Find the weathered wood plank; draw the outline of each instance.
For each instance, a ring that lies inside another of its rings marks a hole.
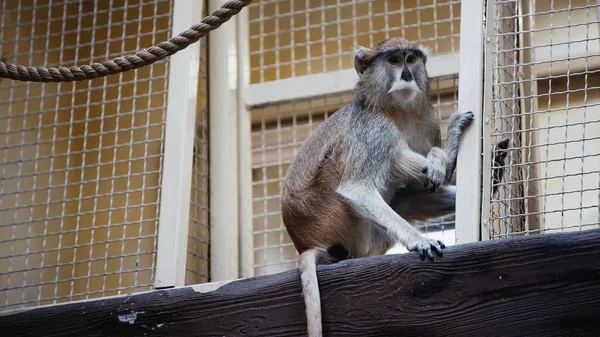
[[[432,262],[419,260],[416,254],[391,255],[343,262],[335,265],[319,267],[318,273],[321,287],[325,336],[576,336],[600,336],[600,229],[576,233],[539,235],[447,247],[444,257]],[[298,273],[294,271],[230,282],[213,291],[201,293],[189,287],[159,291],[124,297],[47,307],[0,316],[0,330],[3,336],[277,336],[305,336],[305,320]]]

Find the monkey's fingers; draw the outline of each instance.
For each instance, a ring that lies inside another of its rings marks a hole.
[[[432,252],[431,247],[428,247],[426,253],[427,251],[427,254],[430,260],[432,261],[434,260],[434,256]],[[434,250],[438,250],[435,248],[434,246]]]
[[[424,184],[424,187],[427,187],[431,181],[429,174],[427,174],[426,177]],[[427,173],[427,168],[426,168],[421,172],[426,173]]]
[[[443,248],[442,245],[444,244],[441,244],[440,247],[434,246],[433,247],[434,250],[439,257],[443,257],[443,253],[441,249]]]
[[[437,241],[438,243],[443,250],[445,247],[445,245],[442,241],[438,240]]]

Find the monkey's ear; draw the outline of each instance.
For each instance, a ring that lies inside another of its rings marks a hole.
[[[416,47],[422,52],[425,58],[425,62],[427,59],[430,55],[430,49],[425,46],[421,44]]]
[[[359,47],[354,48],[355,53],[354,62],[354,66],[356,71],[358,75],[360,75],[365,71],[367,67],[367,63],[366,58],[370,49],[361,46],[357,46]]]

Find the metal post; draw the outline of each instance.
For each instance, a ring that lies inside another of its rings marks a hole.
[[[462,0],[461,5],[459,92],[458,107],[459,111],[473,111],[475,118],[472,125],[466,129],[459,149],[457,162],[456,181],[457,194],[456,199],[456,244],[476,241],[480,240],[481,182],[481,147],[482,128],[485,124],[482,119],[484,50],[484,25],[483,21],[484,9],[484,1],[478,0]]]
[[[209,94],[210,194],[210,282],[230,280],[238,278],[238,181],[237,124],[236,101],[231,99],[229,84],[229,65],[230,37],[235,21],[229,21],[209,35]],[[224,5],[227,0],[209,0],[209,13]]]
[[[162,179],[160,212],[158,236],[156,272],[154,283],[155,288],[161,288],[185,285],[185,279],[191,186],[191,180],[193,165],[193,150],[198,89],[198,83],[200,44],[196,43],[170,57],[169,63],[169,83],[166,122],[163,175]],[[185,30],[202,19],[203,0],[174,0],[172,33],[176,35]]]
[[[251,150],[252,152],[251,139],[251,124],[250,113],[246,106],[246,97],[245,93],[249,84],[249,76],[248,15],[248,10],[242,10],[236,17],[237,73],[237,83],[236,87],[237,99],[238,129],[238,150],[239,170],[238,174],[239,184],[239,219],[240,231],[239,235],[240,245],[240,263],[239,267],[240,277],[254,277],[253,225],[252,159]]]

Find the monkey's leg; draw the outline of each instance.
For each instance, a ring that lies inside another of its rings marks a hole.
[[[440,187],[436,192],[432,193],[428,191],[416,191],[408,188],[398,189],[389,204],[392,209],[402,217],[408,221],[416,220],[425,222],[431,219],[442,217],[451,214],[455,212],[456,190],[455,186],[450,185]]]
[[[456,167],[457,157],[460,141],[464,132],[464,129],[471,124],[474,118],[474,114],[470,111],[465,112],[456,112],[451,116],[449,121],[445,151],[447,156],[445,175],[445,183],[448,184],[451,180]]]
[[[442,242],[424,237],[417,229],[412,226],[389,206],[385,201],[378,190],[373,186],[344,183],[337,190],[338,195],[358,214],[364,219],[370,221],[386,230],[395,240],[403,245],[410,251],[418,251],[423,260],[426,254],[430,259],[433,259],[432,249],[440,256],[442,256],[442,250],[445,246]]]

